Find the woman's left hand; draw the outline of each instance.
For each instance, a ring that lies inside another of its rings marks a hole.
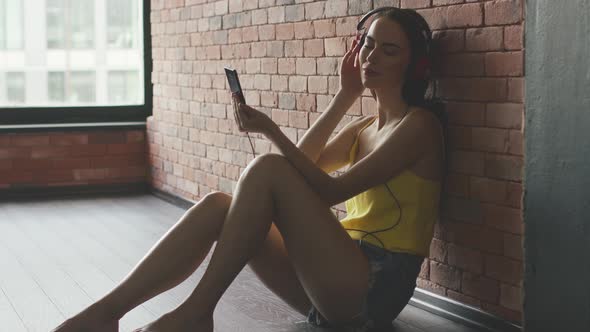
[[[276,125],[266,114],[240,102],[239,98],[236,94],[232,93],[232,101],[236,115],[236,119],[240,132],[255,132],[267,135],[271,132],[272,127]]]

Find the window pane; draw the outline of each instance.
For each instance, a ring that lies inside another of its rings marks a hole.
[[[69,0],[69,8],[70,12],[69,16],[71,20],[71,42],[72,48],[89,48],[93,47],[94,43],[94,0]],[[66,27],[66,33],[68,30],[66,25]]]
[[[23,72],[9,72],[5,74],[6,90],[6,96],[8,102],[17,103],[25,103],[25,76]]]
[[[47,26],[48,48],[72,48],[77,49],[92,48],[94,44],[94,0],[47,0]]]
[[[65,102],[65,80],[63,72],[48,72],[48,95],[49,101],[58,102]]]
[[[107,0],[107,22],[108,46],[112,48],[131,48],[137,46],[137,30],[138,10],[137,1],[129,0]]]
[[[64,0],[47,0],[47,44],[48,48],[65,48],[65,23]]]
[[[0,0],[0,49],[21,49],[23,46],[23,5],[22,0]]]
[[[137,71],[113,71],[109,73],[108,82],[109,90],[108,88],[109,102],[113,104],[117,104],[138,103],[138,90],[139,76]]]
[[[95,80],[95,76],[94,72],[71,72],[69,76],[69,84],[67,84],[68,96],[68,101],[74,103],[83,103],[94,102],[96,98]]]

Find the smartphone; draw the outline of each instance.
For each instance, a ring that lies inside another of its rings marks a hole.
[[[235,69],[224,67],[224,68],[229,85],[230,89],[232,93],[237,93],[241,103],[246,104],[244,96],[239,80],[237,72]]]

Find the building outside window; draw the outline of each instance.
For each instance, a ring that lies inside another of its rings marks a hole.
[[[6,72],[5,75],[5,85],[6,89],[5,92],[6,98],[8,102],[17,104],[21,104],[25,102],[25,77],[24,73],[20,72]]]
[[[70,107],[144,105],[144,64],[143,1],[139,0],[0,0],[0,108],[25,107]]]
[[[21,49],[23,46],[23,0],[0,0],[0,50],[6,50]]]

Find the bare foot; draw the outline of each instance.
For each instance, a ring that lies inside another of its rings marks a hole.
[[[211,314],[200,318],[196,317],[192,318],[185,318],[173,311],[164,315],[155,321],[151,323],[133,331],[134,332],[191,332],[195,331],[202,332],[214,332],[213,317]]]
[[[91,306],[70,318],[54,329],[50,332],[119,332],[119,324],[118,319],[114,319],[92,306]]]

